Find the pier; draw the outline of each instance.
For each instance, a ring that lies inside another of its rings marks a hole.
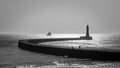
[[[39,39],[31,39],[23,40],[19,40],[18,45],[19,48],[30,51],[41,53],[53,55],[62,56],[66,56],[71,57],[78,58],[82,59],[80,58],[87,58],[93,60],[102,60],[106,61],[104,60],[111,61],[120,61],[120,51],[112,50],[112,51],[108,49],[105,50],[101,49],[98,50],[97,48],[91,49],[84,49],[77,47],[79,48],[67,47],[65,48],[58,46],[59,47],[55,46],[55,47],[53,46],[41,44],[37,44],[40,43],[47,42],[58,41],[73,40],[92,40],[92,38],[89,34],[89,27],[87,24],[86,31],[86,36],[82,36],[79,38],[55,38]]]

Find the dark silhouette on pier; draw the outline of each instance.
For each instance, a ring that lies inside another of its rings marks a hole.
[[[49,32],[48,31],[47,36],[51,36],[52,34],[53,33]]]

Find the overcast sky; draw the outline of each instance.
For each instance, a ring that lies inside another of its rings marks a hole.
[[[58,33],[84,33],[85,29],[87,24],[89,24],[91,33],[105,33],[120,32],[120,0],[0,0],[0,33],[40,33],[45,33],[51,31],[49,32]]]

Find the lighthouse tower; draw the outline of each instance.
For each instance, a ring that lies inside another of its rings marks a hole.
[[[89,26],[87,24],[86,31],[86,37],[89,37]]]
[[[87,24],[86,31],[86,39],[88,40],[92,40],[92,38],[89,34],[89,26]]]
[[[81,36],[80,39],[83,40],[92,40],[92,38],[89,34],[89,26],[87,24],[86,31],[86,36]]]

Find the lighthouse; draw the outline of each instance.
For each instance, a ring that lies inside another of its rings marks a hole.
[[[86,37],[89,37],[89,26],[87,24],[86,31]]]
[[[89,25],[87,25],[86,28],[86,36],[81,36],[80,39],[85,40],[92,40],[92,38],[89,34]]]

